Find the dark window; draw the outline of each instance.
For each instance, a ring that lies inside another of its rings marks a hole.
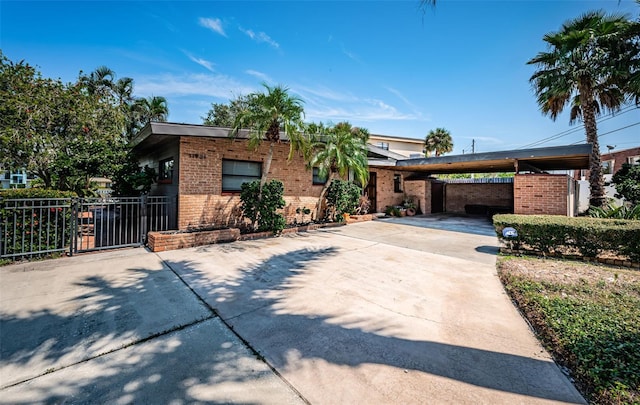
[[[611,174],[613,173],[614,161],[612,160],[602,161],[603,174]]]
[[[315,167],[313,169],[313,185],[323,185],[326,183],[327,177],[321,177],[319,173],[319,168]]]
[[[223,160],[222,165],[222,192],[237,192],[241,191],[241,185],[246,182],[250,182],[256,180],[260,180],[262,164],[261,162],[242,161],[236,160]]]
[[[402,176],[399,174],[395,174],[394,177],[394,192],[399,193],[403,192],[402,191]]]
[[[158,183],[172,183],[173,178],[174,166],[174,158],[169,158],[160,161],[159,166],[159,170]]]

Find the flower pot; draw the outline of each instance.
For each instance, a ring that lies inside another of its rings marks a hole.
[[[343,218],[346,223],[350,218],[350,214],[348,213],[343,213]]]
[[[407,208],[406,211],[406,215],[409,216],[413,216],[417,213],[416,212],[414,208]]]

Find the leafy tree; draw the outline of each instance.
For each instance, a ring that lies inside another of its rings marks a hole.
[[[359,205],[360,197],[362,194],[362,188],[351,182],[345,181],[338,179],[334,179],[329,187],[327,194],[327,202],[330,213],[328,216],[335,220],[342,221],[344,213],[354,214]]]
[[[593,145],[590,161],[590,205],[601,206],[605,199],[596,121],[596,117],[606,111],[617,112],[627,100],[631,90],[628,84],[629,80],[637,72],[640,55],[639,24],[628,20],[626,16],[605,15],[601,10],[587,13],[565,23],[559,31],[546,34],[543,39],[549,46],[548,52],[541,52],[527,63],[537,66],[538,70],[529,78],[533,85],[542,113],[550,115],[554,121],[567,105],[571,105],[570,122],[572,123],[579,119],[583,121],[585,129],[587,142]]]
[[[309,167],[318,167],[319,176],[326,179],[317,204],[318,217],[322,211],[322,206],[329,188],[334,180],[339,177],[346,178],[350,170],[351,170],[360,184],[365,185],[369,178],[366,141],[368,137],[368,132],[365,128],[353,127],[349,122],[342,122],[332,126],[325,126],[321,124],[309,124],[307,132],[311,138],[310,147],[310,158],[308,163]]]
[[[289,160],[296,150],[301,150],[304,146],[304,136],[299,132],[302,125],[302,116],[304,111],[302,105],[303,101],[299,98],[290,94],[288,88],[279,85],[273,87],[263,83],[266,91],[249,94],[246,108],[238,112],[235,118],[230,137],[236,137],[241,129],[249,128],[249,148],[256,150],[261,144],[263,140],[269,142],[269,149],[263,169],[259,187],[259,200],[262,195],[262,191],[266,183],[273,156],[274,145],[281,142],[280,134],[282,130],[290,142]]]
[[[109,68],[101,67],[87,76],[81,73],[77,82],[64,84],[59,80],[43,78],[37,70],[23,61],[16,63],[11,61],[0,52],[0,166],[4,168],[23,168],[37,176],[44,187],[62,190],[72,190],[81,195],[87,195],[91,187],[90,178],[97,176],[111,177],[128,167],[131,176],[139,175],[140,169],[131,165],[130,149],[127,144],[139,126],[132,123],[134,119],[131,107],[134,103],[132,79],[123,78],[114,83],[115,74]]]
[[[253,108],[250,103],[253,98],[247,95],[245,96],[239,96],[235,99],[231,100],[229,104],[216,103],[212,103],[211,108],[205,117],[202,117],[204,125],[233,128],[236,118],[240,112]]]
[[[429,157],[431,152],[435,152],[436,157],[449,152],[453,151],[453,143],[451,135],[449,131],[443,128],[437,128],[434,130],[430,130],[425,139],[425,152],[427,157]]]
[[[621,169],[616,172],[612,177],[612,182],[615,186],[617,193],[615,194],[616,198],[622,198],[634,205],[640,205],[640,164],[632,165],[628,163],[624,163]]]

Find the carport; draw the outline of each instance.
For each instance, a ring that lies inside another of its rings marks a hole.
[[[392,170],[404,173],[404,193],[416,196],[423,212],[460,211],[477,208],[486,207],[487,213],[511,211],[518,214],[549,214],[573,216],[577,214],[578,189],[576,180],[569,173],[574,170],[587,169],[592,149],[592,144],[572,145],[434,157],[397,160]],[[432,176],[439,174],[472,173],[515,173],[510,183],[505,180],[495,181],[486,180],[457,183],[446,183]],[[388,165],[379,165],[379,169],[390,169]]]

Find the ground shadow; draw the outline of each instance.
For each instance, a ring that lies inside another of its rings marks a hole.
[[[553,380],[558,370],[550,361],[423,340],[411,340],[387,335],[394,325],[377,324],[378,331],[351,326],[363,323],[376,325],[376,321],[363,319],[345,324],[324,316],[287,313],[285,302],[287,290],[299,288],[297,279],[314,270],[314,262],[337,253],[337,248],[301,249],[276,255],[240,271],[238,277],[222,282],[211,283],[207,274],[198,269],[197,263],[187,261],[167,262],[206,301],[219,312],[220,316],[278,370],[285,370],[296,366],[296,362],[305,359],[323,360],[333,364],[355,367],[367,364],[380,364],[404,370],[414,370],[448,378],[474,385],[507,392],[546,399],[572,402],[575,398],[570,390],[537,383],[545,379],[537,377],[551,375]]]

